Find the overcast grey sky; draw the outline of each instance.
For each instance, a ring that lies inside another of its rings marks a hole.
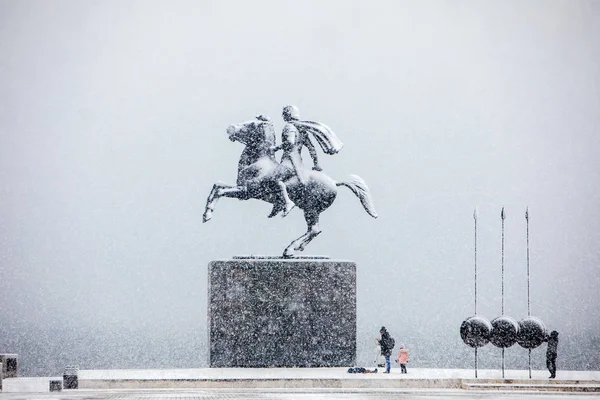
[[[270,204],[221,199],[210,223],[201,222],[206,197],[216,180],[234,183],[241,145],[227,140],[225,128],[260,113],[272,116],[280,133],[282,106],[296,103],[303,118],[327,123],[346,145],[337,156],[320,155],[325,171],[336,180],[357,173],[369,183],[380,219],[371,220],[351,193],[342,188],[335,204],[321,216],[322,234],[307,248],[307,254],[322,254],[358,262],[359,352],[370,346],[382,323],[402,342],[421,343],[425,336],[451,340],[465,352],[457,332],[461,321],[473,313],[473,207],[479,208],[479,312],[490,320],[500,314],[500,207],[506,206],[506,313],[518,320],[526,316],[525,209],[529,205],[531,218],[532,313],[560,332],[588,332],[600,341],[600,46],[600,1],[231,1],[0,1],[0,324],[12,327],[58,328],[67,323],[91,332],[98,327],[168,330],[204,340],[206,333],[206,274],[208,261],[244,254],[280,254],[286,245],[305,230],[302,214],[295,209],[287,218],[266,219]]]

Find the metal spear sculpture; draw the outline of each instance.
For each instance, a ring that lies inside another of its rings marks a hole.
[[[527,238],[526,252],[527,278],[527,302],[528,316],[519,322],[519,332],[517,338],[518,344],[522,347],[528,349],[528,355],[529,377],[531,380],[531,350],[541,345],[544,341],[547,334],[547,330],[545,324],[538,318],[531,316],[530,285],[530,257],[529,234],[529,213],[527,207],[525,215],[527,230],[526,236]]]
[[[502,299],[501,316],[496,318],[491,322],[492,330],[490,337],[490,342],[497,347],[502,348],[502,377],[505,377],[505,367],[504,363],[505,359],[504,354],[506,348],[510,347],[516,343],[519,330],[519,325],[514,319],[508,316],[504,315],[504,241],[504,223],[506,215],[503,207],[501,212],[502,226],[502,272],[501,276],[502,286]]]
[[[337,195],[337,187],[344,186],[351,190],[359,199],[366,212],[373,218],[377,218],[368,187],[360,177],[352,174],[347,181],[335,181],[323,172],[317,160],[317,153],[310,137],[314,138],[326,154],[336,154],[344,145],[326,125],[316,122],[299,120],[298,109],[294,106],[286,106],[283,110],[283,117],[286,123],[282,135],[282,144],[277,147],[273,124],[268,117],[260,115],[254,120],[231,126],[226,130],[231,141],[242,143],[245,147],[238,164],[238,173],[236,186],[220,182],[215,183],[207,199],[203,222],[209,221],[219,198],[223,197],[236,198],[241,200],[256,199],[274,204],[269,218],[281,213],[284,217],[296,206],[302,210],[308,229],[305,233],[290,243],[283,252],[283,257],[293,257],[295,251],[302,251],[321,231],[318,224],[320,214],[332,205]],[[312,169],[304,167],[301,155],[303,147],[307,147],[315,165]],[[283,152],[280,163],[275,160],[275,153],[281,149]]]
[[[474,222],[474,307],[474,315],[461,323],[460,332],[463,342],[469,346],[474,348],[475,356],[475,378],[477,378],[478,360],[478,348],[484,346],[489,342],[492,326],[488,320],[477,315],[477,216],[478,218],[476,207],[473,214]]]
[[[504,315],[504,221],[506,217],[503,207],[501,214],[502,224],[502,301],[501,316],[493,320],[491,324],[483,317],[476,316],[466,319],[461,325],[460,333],[465,344],[475,348],[475,377],[477,377],[477,348],[491,342],[496,346],[502,348],[502,375],[504,379],[504,349],[511,346],[516,342],[522,347],[529,350],[529,376],[531,380],[531,349],[538,347],[544,342],[547,336],[547,330],[543,322],[538,318],[531,316],[530,282],[530,257],[529,234],[529,213],[527,208],[525,214],[527,229],[527,300],[528,316],[518,323],[512,318]],[[475,315],[477,312],[477,209],[473,215],[475,222]]]

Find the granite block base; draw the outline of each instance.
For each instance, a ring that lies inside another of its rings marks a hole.
[[[14,378],[18,377],[18,354],[0,354],[0,363],[2,366],[2,370],[0,374],[5,378]]]
[[[210,367],[333,367],[354,365],[356,358],[356,264],[352,262],[326,259],[271,259],[250,258],[214,261],[209,264],[208,305],[210,356]]]

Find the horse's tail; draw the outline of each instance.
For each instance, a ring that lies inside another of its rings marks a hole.
[[[363,179],[356,175],[350,175],[349,180],[347,181],[336,182],[336,186],[344,186],[350,189],[359,199],[365,210],[368,214],[374,218],[376,218],[379,216],[375,210],[368,186]]]

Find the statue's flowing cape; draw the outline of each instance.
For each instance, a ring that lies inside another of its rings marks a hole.
[[[341,141],[329,127],[319,122],[307,121],[290,121],[297,129],[305,131],[312,134],[324,152],[331,155],[337,153],[342,149],[343,145]]]

